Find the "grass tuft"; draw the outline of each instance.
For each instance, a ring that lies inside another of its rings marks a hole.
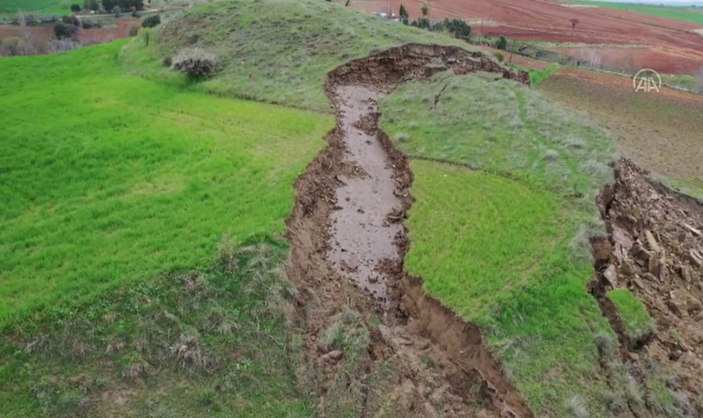
[[[654,330],[654,322],[643,303],[628,289],[624,288],[617,288],[607,292],[606,296],[612,302],[616,309],[619,318],[624,328],[624,331],[628,339],[632,341],[638,341],[650,335]]]

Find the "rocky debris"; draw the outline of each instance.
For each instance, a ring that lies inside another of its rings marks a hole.
[[[703,373],[703,318],[701,302],[703,298],[703,235],[703,206],[689,198],[678,195],[650,179],[646,172],[627,160],[621,160],[615,168],[615,184],[601,194],[599,203],[609,232],[610,253],[606,258],[604,252],[605,244],[594,245],[593,249],[600,280],[595,283],[594,293],[601,298],[609,288],[627,287],[644,303],[656,324],[655,335],[642,347],[637,346],[638,353],[626,352],[624,356],[631,366],[639,370],[638,374],[644,377],[651,364],[657,364],[671,376],[672,387],[684,394],[692,405],[697,405],[703,394],[703,389],[700,384]],[[698,416],[703,416],[703,405],[698,405]]]

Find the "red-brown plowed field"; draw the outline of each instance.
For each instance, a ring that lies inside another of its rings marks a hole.
[[[669,73],[691,73],[703,69],[703,36],[695,31],[703,28],[700,24],[599,7],[576,7],[549,0],[429,0],[430,18],[434,20],[449,17],[463,18],[471,22],[474,33],[486,35],[503,35],[508,37],[560,42],[571,42],[614,46],[610,48],[590,48],[580,52],[590,58],[593,54],[604,54],[600,62],[611,67],[621,68],[642,66]],[[412,18],[416,18],[424,1],[416,0],[372,0],[352,2],[352,7],[370,12],[392,12],[397,14],[400,4],[404,4]],[[639,45],[643,48],[618,48],[617,45]],[[570,19],[579,19],[575,31],[571,27]]]
[[[116,26],[103,28],[83,29],[78,30],[77,37],[80,43],[84,45],[106,42],[120,38],[128,37],[129,30],[132,25],[139,25],[140,21],[136,19],[117,19]],[[53,25],[40,25],[36,26],[29,26],[28,29],[33,36],[42,43],[48,42],[54,35]],[[21,27],[16,25],[0,25],[0,39],[7,37],[15,36],[22,37]]]

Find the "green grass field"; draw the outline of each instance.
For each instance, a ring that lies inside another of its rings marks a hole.
[[[322,145],[321,137],[331,125],[331,118],[268,105],[215,98],[121,74],[115,58],[123,42],[63,54],[0,60],[0,70],[14,82],[0,86],[2,126],[0,136],[5,153],[0,158],[0,193],[4,200],[0,213],[4,227],[0,232],[0,280],[4,284],[0,289],[0,326],[44,307],[85,300],[115,285],[143,280],[161,272],[210,262],[217,241],[225,232],[240,240],[283,232],[283,219],[290,211],[293,195],[292,181]]]
[[[0,71],[13,82],[0,86],[0,141],[5,151],[0,158],[0,194],[4,203],[0,209],[0,300],[0,416],[92,416],[106,414],[145,416],[220,414],[227,416],[234,407],[245,416],[310,416],[306,401],[296,393],[281,316],[267,301],[281,285],[275,270],[285,256],[285,244],[262,247],[253,255],[235,250],[236,260],[264,259],[248,269],[232,273],[214,265],[222,238],[234,249],[240,243],[268,240],[284,232],[283,220],[292,208],[294,179],[323,144],[322,137],[332,124],[332,117],[268,105],[206,96],[187,86],[162,85],[123,73],[116,56],[125,43],[121,41],[55,55],[0,59]],[[190,362],[202,355],[214,362],[206,369],[193,371]],[[184,275],[202,277],[205,289],[191,289]],[[169,350],[183,339],[192,350],[179,354]],[[133,372],[143,386],[130,383]],[[217,325],[229,327],[225,333]]]
[[[605,2],[581,0],[576,1],[570,0],[570,2],[584,4],[594,5],[621,10],[631,11],[643,14],[693,22],[698,23],[703,23],[703,8],[697,7],[653,5],[630,3]]]
[[[0,4],[0,14],[4,13],[29,12],[43,14],[70,14],[70,4],[75,3],[82,4],[82,2],[77,0],[72,2],[68,0],[3,0]]]

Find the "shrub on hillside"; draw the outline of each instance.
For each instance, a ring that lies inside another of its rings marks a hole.
[[[62,22],[59,22],[54,25],[54,34],[57,39],[61,39],[70,38],[74,35],[76,28],[73,24],[66,24]]]
[[[497,49],[504,50],[507,48],[507,40],[504,36],[500,36],[500,37],[497,41],[495,46]]]
[[[129,36],[132,37],[137,36],[138,33],[140,28],[138,25],[131,25],[129,31]]]
[[[84,3],[84,9],[93,11],[97,11],[100,10],[100,2],[97,0],[85,0]]]
[[[146,18],[142,21],[142,27],[147,28],[152,28],[158,26],[161,22],[160,16],[158,15],[154,15]]]
[[[195,79],[204,78],[212,75],[216,72],[217,64],[217,60],[216,55],[200,48],[184,48],[177,53],[172,59],[172,66],[176,69],[187,74],[191,78]]]
[[[78,4],[71,4],[70,9],[73,13],[77,13],[81,11],[81,6]]]
[[[14,36],[12,37],[8,37],[0,40],[0,55],[5,56],[9,56],[24,55],[28,53],[28,47],[26,43],[23,39],[19,37]]]

